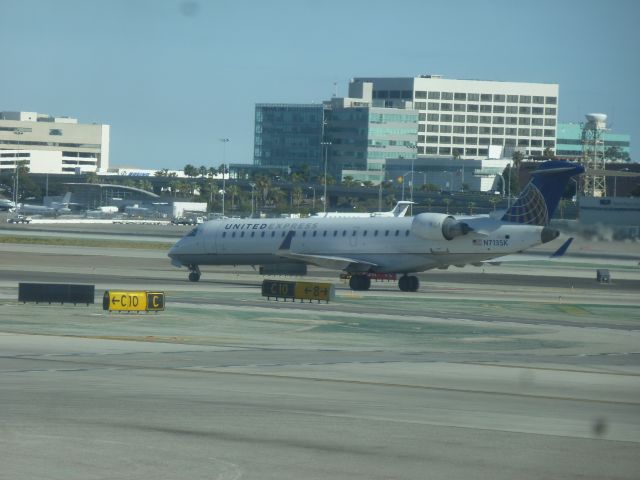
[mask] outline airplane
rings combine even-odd
[[[18,208],[18,212],[22,214],[48,215],[52,215],[56,216],[60,214],[66,214],[71,213],[71,209],[69,207],[69,201],[72,193],[68,191],[60,202],[51,202],[51,206],[39,205],[21,204]]]
[[[408,201],[398,201],[396,205],[392,210],[383,212],[374,212],[370,213],[362,212],[334,212],[316,213],[313,217],[329,218],[327,217],[335,218],[374,217],[404,217],[410,206],[416,202]]]
[[[12,201],[7,199],[1,198],[0,199],[0,211],[7,211],[12,212],[15,208],[15,203]]]
[[[296,264],[310,264],[326,268],[342,270],[350,275],[349,285],[352,290],[368,290],[372,282],[367,273],[391,273],[402,274],[398,283],[400,290],[413,293],[419,289],[419,280],[415,273],[431,269],[470,264],[478,265],[487,260],[519,252],[557,238],[561,232],[548,226],[550,220],[570,179],[585,172],[580,164],[554,160],[541,164],[514,204],[499,219],[486,216],[457,219],[452,215],[437,213],[421,213],[411,217],[324,218],[312,217],[297,219],[228,219],[206,222],[198,226],[178,241],[168,253],[173,265],[188,267],[190,281],[199,281],[201,274],[200,265],[239,265]]]

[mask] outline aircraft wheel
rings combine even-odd
[[[196,272],[191,272],[188,277],[189,281],[194,282],[200,281],[199,280],[200,278],[200,274]]]
[[[365,275],[352,275],[350,279],[349,284],[350,288],[355,291],[360,291],[369,290],[371,282],[370,278]]]
[[[401,291],[410,292],[414,292],[418,290],[419,286],[419,280],[417,276],[413,276],[403,275],[399,280],[398,284]]]
[[[408,290],[406,291],[415,292],[418,290],[419,286],[419,280],[417,276],[409,276],[407,277],[408,283]]]

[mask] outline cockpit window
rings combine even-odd
[[[196,236],[196,235],[198,232],[198,227],[195,228],[189,232],[186,236],[191,237]]]

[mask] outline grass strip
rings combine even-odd
[[[5,236],[3,234],[0,238],[0,244],[18,244],[41,245],[68,246],[115,248],[140,249],[167,250],[173,246],[173,243],[142,241],[137,241],[106,239],[65,238],[51,237],[44,237],[9,235]]]

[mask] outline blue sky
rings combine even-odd
[[[181,168],[186,164],[220,165],[224,149],[219,139],[227,137],[226,162],[252,163],[254,103],[289,102],[319,102],[330,97],[336,83],[339,95],[346,94],[349,78],[360,76],[412,76],[433,72],[449,78],[554,83],[560,84],[559,121],[582,121],[586,112],[607,112],[613,132],[631,134],[633,158],[637,160],[635,143],[640,137],[640,33],[640,1],[523,1],[335,0],[182,1],[178,0],[0,0],[0,43],[2,50],[0,77],[0,110],[21,110],[76,117],[82,122],[111,124],[111,165],[147,168]]]

